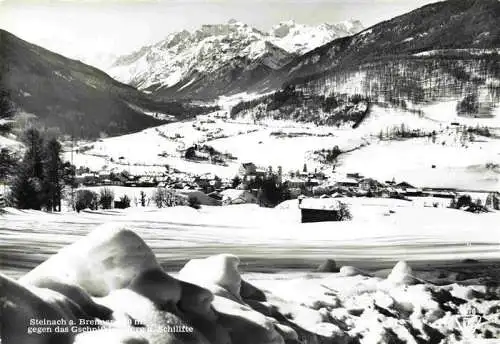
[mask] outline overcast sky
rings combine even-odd
[[[203,24],[224,23],[233,18],[265,31],[278,22],[293,19],[299,23],[309,24],[334,23],[353,18],[361,21],[367,27],[436,0],[273,0],[269,1],[259,0],[201,0],[195,1],[187,0],[0,0],[0,27],[24,39],[73,58],[97,59],[111,54],[122,54],[163,39],[168,33],[185,29],[192,30]]]

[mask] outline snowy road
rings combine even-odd
[[[150,208],[73,213],[49,214],[33,211],[23,211],[8,209],[0,217],[0,271],[16,277],[33,268],[62,247],[75,241],[101,224],[111,222],[120,223],[135,230],[153,249],[157,257],[167,270],[176,270],[189,259],[226,252],[238,255],[242,260],[242,269],[248,271],[267,271],[283,269],[309,269],[325,259],[330,258],[366,269],[385,268],[393,265],[395,261],[403,259],[423,265],[431,261],[450,262],[471,258],[500,262],[500,232],[494,229],[496,224],[500,223],[500,213],[475,215],[455,210],[417,207],[408,202],[392,203],[367,199],[363,201],[353,199],[352,208],[355,220],[339,223],[299,224],[299,211],[293,207],[281,209],[264,209],[251,205],[224,207],[205,207],[200,210],[182,207],[158,210]],[[395,209],[394,213],[388,216],[387,209]]]

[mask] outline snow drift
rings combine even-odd
[[[251,283],[243,279],[238,268],[240,261],[236,255],[222,254],[189,261],[174,278],[163,270],[151,249],[133,229],[107,224],[98,227],[84,238],[64,248],[17,281],[0,273],[0,297],[1,343],[6,344],[85,343],[212,344],[382,343],[396,342],[417,343],[452,343],[469,335],[495,339],[500,333],[497,314],[500,304],[498,290],[477,285],[472,280],[462,285],[440,279],[442,286],[427,282],[433,274],[423,275],[402,261],[383,276],[344,266],[338,273],[307,274],[290,280],[279,275],[254,274],[249,276]],[[470,316],[472,310],[478,318],[475,332],[467,334],[462,315]]]

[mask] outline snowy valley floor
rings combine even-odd
[[[78,335],[60,343],[144,343],[157,344],[186,343],[215,344],[422,343],[495,343],[500,336],[500,233],[497,226],[500,221],[500,213],[472,214],[453,209],[425,207],[411,202],[385,199],[347,198],[355,219],[349,222],[301,224],[296,201],[289,201],[271,210],[252,205],[192,208],[182,207],[163,209],[148,208],[57,214],[5,209],[0,218],[0,297],[15,304],[21,302],[17,295],[27,288],[45,304],[64,305],[65,296],[54,297],[61,289],[72,298],[67,285],[74,285],[93,297],[93,301],[113,310],[113,328]],[[187,339],[181,335],[157,336],[153,332],[140,335],[123,324],[123,316],[140,320],[147,330],[169,321],[194,324],[196,336]],[[158,270],[156,260],[172,277],[206,288],[215,295],[213,299],[182,281],[179,305],[184,313],[163,304],[175,297],[171,279]],[[328,258],[336,260],[336,266],[328,273],[312,271]],[[7,324],[4,316],[4,330],[12,325],[15,340],[26,340],[19,325]],[[140,236],[151,250],[138,237],[112,228],[128,228]],[[30,301],[19,309],[38,311]],[[240,289],[240,271],[243,279],[259,289],[250,288],[245,281]],[[207,309],[207,300],[211,300],[212,311]],[[20,278],[17,282],[1,275]],[[51,281],[63,281],[65,287]],[[196,293],[186,299],[184,293]]]
[[[260,208],[255,205],[239,205],[224,207],[204,207],[199,210],[186,207],[178,207],[165,209],[145,208],[74,213],[60,213],[49,214],[35,211],[6,209],[0,217],[0,261],[2,271],[18,275],[34,267],[65,245],[72,243],[99,225],[108,222],[123,224],[137,232],[151,246],[163,267],[176,269],[187,260],[219,253],[237,254],[242,260],[244,270],[265,271],[294,268],[310,269],[328,258],[369,269],[385,268],[402,259],[423,265],[427,262],[457,262],[468,258],[491,261],[500,260],[500,232],[497,227],[500,222],[500,212],[473,214],[453,209],[425,207],[418,203],[388,199],[364,198],[345,198],[353,214],[353,221],[300,224],[300,212],[295,201],[288,201],[274,209]]]

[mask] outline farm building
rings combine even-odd
[[[86,186],[99,184],[98,183],[99,179],[97,174],[93,173],[83,173],[85,174],[77,175],[75,177],[75,183],[80,184],[86,185]]]
[[[256,173],[257,169],[256,165],[254,163],[250,163],[242,163],[239,169],[239,174],[243,176],[252,175],[253,175]]]
[[[340,216],[341,204],[338,200],[330,198],[305,198],[303,199],[299,199],[299,207],[301,211],[301,222],[304,223],[318,222],[335,221],[340,221]]]
[[[416,187],[408,183],[403,181],[395,185],[395,188],[399,189],[404,191],[408,189],[416,189]]]
[[[359,187],[359,181],[355,179],[351,178],[343,178],[345,179],[338,180],[336,184],[337,187]]]
[[[264,177],[266,175],[266,171],[258,168],[256,166],[254,163],[248,162],[250,163],[242,163],[239,169],[239,174],[245,179],[250,179],[254,178],[258,176],[260,177]]]
[[[257,199],[256,195],[252,194],[250,191],[246,190],[231,189],[227,189],[223,191],[222,190],[221,194],[223,198],[223,203],[227,205],[232,204],[257,203]]]
[[[295,178],[291,179],[288,179],[287,182],[289,187],[292,188],[305,188],[306,186],[307,181],[303,179]]]
[[[185,201],[189,201],[189,199],[195,199],[198,204],[201,205],[216,206],[220,206],[221,202],[215,199],[200,191],[196,190],[181,190],[176,193],[185,199]]]

